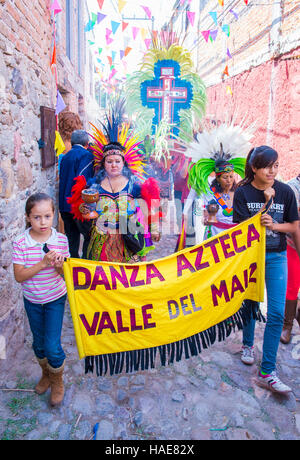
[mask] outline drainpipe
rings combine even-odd
[[[284,0],[279,1],[281,2],[274,2],[272,10],[272,21],[270,33],[270,54],[272,57],[272,65],[270,83],[269,103],[268,108],[268,117],[267,124],[266,143],[268,145],[272,145],[273,141],[273,136],[275,116],[276,98],[276,83],[278,75],[280,76],[278,62],[275,58],[280,55],[281,33]]]

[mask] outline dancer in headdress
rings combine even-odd
[[[90,244],[88,250],[88,258],[94,260],[121,262],[137,261],[139,256],[144,256],[150,250],[154,248],[150,236],[154,242],[159,240],[159,217],[153,204],[159,208],[159,189],[155,180],[151,178],[145,181],[143,166],[143,158],[140,152],[141,144],[135,136],[129,132],[129,124],[122,123],[121,108],[116,104],[111,110],[110,114],[106,116],[106,123],[99,128],[93,125],[91,137],[94,141],[91,147],[95,157],[95,166],[99,168],[96,176],[87,184],[83,176],[79,176],[73,190],[72,196],[69,200],[73,214],[79,219],[93,219]],[[141,212],[141,204],[136,201],[140,198],[147,203],[148,210],[144,209],[146,216]]]
[[[232,124],[229,125],[223,124],[209,131],[205,130],[197,135],[195,140],[188,145],[185,155],[191,158],[191,167],[189,173],[188,184],[191,189],[184,208],[184,215],[186,216],[193,202],[199,197],[203,199],[203,222],[205,226],[204,239],[206,239],[234,226],[232,219],[233,211],[232,207],[234,191],[236,186],[235,179],[235,172],[241,177],[244,177],[246,158],[247,153],[251,147],[252,128],[244,129],[241,126]],[[210,184],[209,177],[214,173],[215,177]],[[200,242],[198,234],[195,241]]]

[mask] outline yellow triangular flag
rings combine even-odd
[[[233,94],[230,86],[227,86],[226,89],[226,94],[231,95]]]
[[[120,14],[122,10],[123,9],[127,2],[127,1],[122,0],[118,0],[118,7]]]
[[[56,135],[55,139],[55,143],[54,148],[56,151],[56,155],[58,156],[64,152],[66,148],[64,143],[59,132],[57,131],[55,131],[55,135]]]
[[[140,29],[141,35],[143,40],[146,38],[147,34],[148,33],[146,29],[142,28]]]

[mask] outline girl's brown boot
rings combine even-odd
[[[50,386],[49,372],[48,367],[48,363],[47,358],[42,358],[44,359],[38,359],[38,362],[42,370],[42,376],[35,388],[35,392],[40,395],[44,394],[48,389]]]
[[[50,383],[51,388],[50,403],[52,406],[56,406],[60,404],[63,400],[64,396],[63,372],[64,368],[64,364],[59,368],[53,368],[48,364]]]

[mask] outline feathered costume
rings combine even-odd
[[[97,260],[117,262],[128,262],[133,255],[124,243],[124,222],[126,226],[125,234],[130,223],[142,224],[144,231],[144,247],[138,252],[138,256],[144,256],[154,247],[152,243],[149,230],[158,234],[159,224],[159,213],[158,209],[160,192],[157,182],[151,178],[145,181],[143,168],[144,164],[141,152],[141,144],[135,136],[129,132],[129,125],[122,123],[121,106],[119,102],[112,106],[110,114],[106,116],[106,124],[102,124],[102,130],[93,125],[91,136],[93,143],[90,147],[94,154],[96,169],[98,166],[98,173],[90,183],[86,183],[84,176],[80,176],[75,179],[76,182],[72,189],[72,195],[68,200],[73,215],[78,219],[82,220],[86,219],[86,214],[82,214],[84,201],[82,197],[82,191],[86,189],[97,194],[97,202],[89,205],[93,213],[93,223],[88,251],[88,257],[93,260]],[[105,176],[105,172],[103,164],[105,157],[110,155],[119,155],[123,157],[129,179],[127,184],[122,191],[117,193],[109,192],[102,187],[101,183]],[[137,201],[140,197],[146,202],[148,219],[143,214]]]
[[[162,197],[171,199],[173,183],[172,176],[172,167],[181,162],[182,152],[177,150],[174,146],[174,137],[187,141],[192,135],[194,125],[199,123],[205,113],[206,99],[206,89],[204,83],[194,69],[191,53],[183,45],[184,39],[180,41],[171,28],[167,31],[163,30],[157,35],[152,34],[152,46],[145,55],[140,70],[134,73],[127,79],[125,87],[126,101],[126,108],[128,113],[135,118],[135,126],[142,139],[152,138],[152,149],[150,144],[150,157],[149,162],[155,175],[159,181]]]
[[[192,164],[189,173],[188,185],[192,188],[200,195],[209,191],[209,187],[208,178],[212,172],[216,172],[216,162],[223,160],[233,166],[232,170],[244,178],[246,159],[247,154],[251,148],[250,140],[253,136],[252,127],[245,129],[238,125],[230,124],[231,125],[222,124],[218,127],[209,131],[204,130],[202,133],[197,134],[196,140],[188,144],[185,155],[191,158]]]
[[[230,125],[225,123],[219,126],[209,130],[204,130],[197,135],[195,140],[186,145],[186,150],[185,155],[191,158],[191,163],[188,180],[188,184],[191,189],[184,210],[186,216],[196,197],[202,197],[206,210],[209,205],[215,205],[217,210],[215,223],[206,227],[204,235],[205,239],[233,226],[232,221],[232,208],[227,205],[226,200],[220,191],[214,186],[210,184],[208,178],[214,172],[216,177],[228,172],[236,172],[240,177],[244,177],[245,171],[246,157],[251,147],[251,140],[253,136],[253,131],[254,125],[245,128],[241,125],[235,125],[233,121]],[[183,249],[179,244],[177,249]],[[184,232],[184,228],[182,228],[182,235]],[[183,234],[180,239],[184,239]],[[198,243],[200,238],[196,238]]]
[[[179,110],[178,119],[173,120],[173,128],[177,130],[176,135],[183,140],[188,140],[191,136],[194,123],[201,120],[205,112],[206,100],[206,89],[204,83],[194,69],[190,52],[181,46],[178,39],[172,31],[168,33],[163,31],[156,38],[152,36],[152,46],[145,55],[141,70],[134,73],[127,79],[125,88],[127,113],[136,115],[136,129],[140,133],[142,138],[155,133],[155,127],[159,128],[159,123],[164,119],[163,115],[159,120],[156,109],[150,107],[147,103],[147,86],[152,86],[156,84],[155,81],[151,82],[161,67],[165,67],[174,68],[173,82],[180,87],[185,87],[187,91],[187,96],[184,109]]]

